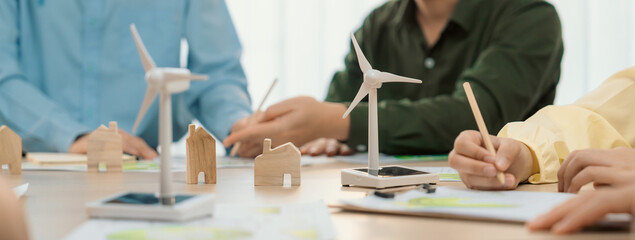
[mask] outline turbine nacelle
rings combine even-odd
[[[153,86],[169,93],[178,93],[183,92],[189,89],[191,80],[205,80],[207,76],[192,75],[188,69],[178,68],[154,68],[146,72],[145,76],[148,86]]]
[[[164,81],[164,75],[162,70],[158,68],[153,68],[151,69],[145,73],[145,78],[148,85],[148,86],[152,85],[153,86],[162,86],[162,85]]]
[[[358,92],[347,110],[341,118],[346,118],[354,108],[364,97],[370,93],[370,91],[375,91],[383,85],[383,83],[392,82],[419,83],[419,84],[423,82],[421,80],[399,76],[391,73],[383,72],[373,69],[369,62],[365,57],[358,44],[354,34],[351,33],[352,42],[357,56],[360,67],[364,75],[363,78],[363,82]],[[377,107],[375,102],[373,106],[372,102],[369,107]]]
[[[135,132],[141,120],[156,97],[160,93],[165,94],[178,93],[183,92],[190,88],[190,80],[207,80],[207,76],[191,74],[188,69],[180,68],[157,68],[152,58],[146,49],[141,38],[138,33],[134,24],[131,24],[130,28],[138,50],[144,70],[146,71],[145,77],[148,87],[141,107],[133,127],[133,133]]]
[[[382,84],[381,77],[381,72],[377,70],[373,69],[371,69],[364,73],[364,84],[367,84],[367,86],[373,88],[378,89],[376,88],[381,88]]]

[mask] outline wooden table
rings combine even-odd
[[[5,176],[13,187],[23,183],[30,183],[25,199],[30,231],[32,239],[61,239],[88,219],[84,204],[123,191],[138,191],[149,192],[158,191],[158,173],[96,173],[45,171],[23,171],[23,175]],[[520,224],[444,219],[344,212],[333,209],[331,215],[339,239],[533,239],[628,239],[628,232],[590,232],[569,236],[554,236],[547,233],[530,233]],[[302,183],[300,187],[287,188],[277,187],[253,187],[253,168],[228,168],[218,169],[218,183],[214,185],[186,185],[184,172],[175,173],[174,190],[178,192],[207,193],[214,193],[218,202],[259,203],[270,203],[274,204],[287,203],[312,202],[319,200],[334,202],[339,199],[363,197],[369,190],[356,188],[345,188],[340,185],[340,169],[360,166],[346,163],[330,163],[317,165],[302,167]],[[556,191],[557,185],[553,184],[520,186],[518,190],[533,191]],[[403,165],[414,166],[447,166],[447,162],[420,162]],[[463,186],[462,183],[439,183],[440,186]]]

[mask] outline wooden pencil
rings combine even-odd
[[[496,152],[490,139],[488,131],[477,103],[469,82],[465,82],[463,85],[466,94],[472,111],[476,121],[484,142],[487,149],[491,154],[495,156]],[[503,172],[498,171],[496,176],[500,183],[504,185],[505,183],[505,178]]]
[[[257,115],[261,110],[266,100],[271,92],[273,88],[276,84],[278,79],[274,79],[274,80],[267,91],[265,95],[258,106],[257,110],[252,115],[248,117],[247,122],[247,126],[249,126],[253,124],[255,120],[255,115]],[[240,148],[241,144],[241,142],[236,142],[230,153],[230,157],[234,157],[237,153]]]

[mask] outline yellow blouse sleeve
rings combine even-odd
[[[528,146],[533,153],[534,160],[538,167],[528,179],[529,183],[548,183],[557,182],[557,173],[562,161],[574,150],[591,148],[600,149],[610,149],[618,147],[630,147],[635,146],[635,98],[635,67],[621,71],[614,75],[597,88],[571,105],[559,106],[548,106],[542,109],[525,121],[508,123],[499,133],[498,137],[508,137],[522,142]]]

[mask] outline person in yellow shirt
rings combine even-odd
[[[606,156],[592,161],[582,156],[593,154],[610,154],[607,152],[594,153],[576,151],[586,149],[611,149],[622,147],[626,149],[615,150],[612,154],[617,154],[621,151],[634,153],[631,147],[635,146],[635,94],[635,66],[619,72],[612,76],[596,89],[584,96],[573,104],[561,106],[546,106],[525,121],[508,123],[496,136],[490,136],[497,152],[493,157],[484,147],[480,134],[476,131],[464,131],[455,139],[454,149],[450,152],[449,159],[450,166],[458,170],[461,179],[468,187],[476,189],[514,189],[520,182],[539,183],[552,183],[559,182],[559,191],[577,192],[582,185],[591,182],[613,184],[621,179],[613,173],[600,173],[601,167],[610,164],[618,165],[618,161]],[[498,182],[495,176],[497,171],[505,172],[505,185]]]
[[[635,90],[635,66],[619,72],[608,79],[600,86],[571,105],[545,107],[525,121],[508,123],[496,136],[490,136],[496,150],[496,155],[492,156],[485,148],[480,133],[472,130],[462,132],[455,141],[454,147],[449,156],[449,164],[458,171],[462,180],[469,188],[480,189],[515,189],[520,182],[539,183],[551,183],[558,182],[558,190],[562,192],[578,192],[583,185],[593,182],[598,191],[588,191],[563,203],[549,212],[538,217],[527,223],[527,227],[532,230],[550,229],[553,233],[562,234],[575,232],[602,219],[609,213],[635,213],[635,132]],[[505,172],[505,183],[501,184],[495,177],[497,171]]]

